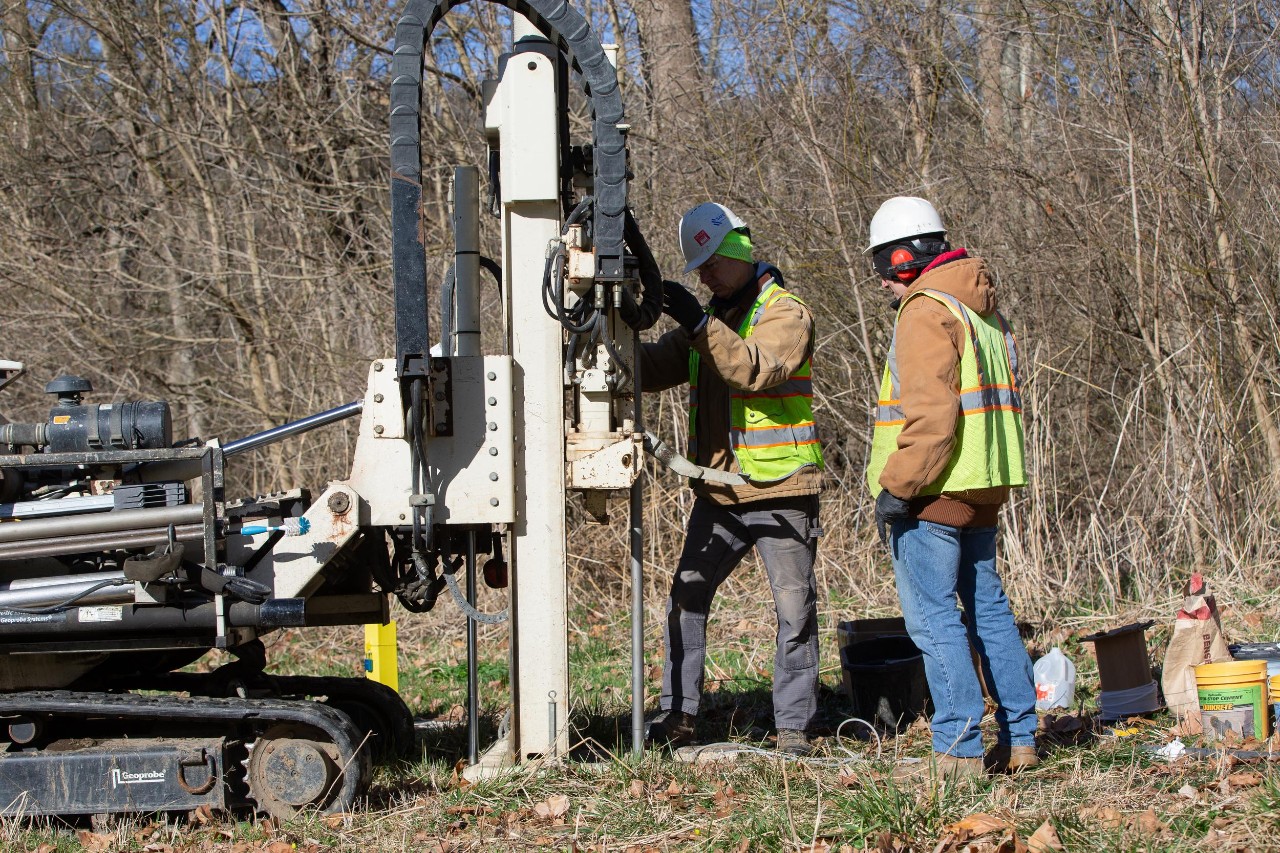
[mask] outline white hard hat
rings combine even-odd
[[[680,222],[679,233],[682,252],[687,263],[683,272],[687,274],[705,263],[719,247],[726,234],[733,230],[746,228],[746,223],[725,206],[712,202],[705,202],[685,213]]]
[[[894,197],[884,202],[873,216],[869,229],[869,244],[863,253],[870,253],[877,248],[889,244],[928,234],[945,233],[945,228],[936,210],[929,201],[916,197]]]

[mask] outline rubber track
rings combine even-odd
[[[262,730],[274,723],[296,723],[320,729],[339,750],[339,763],[342,769],[342,787],[325,811],[349,811],[367,781],[368,765],[359,734],[351,720],[341,711],[317,702],[264,699],[193,698],[63,691],[32,691],[0,695],[0,718],[24,715],[45,715],[58,719],[93,717],[135,722],[148,720],[167,723],[188,722],[206,728],[214,721],[225,721],[229,728],[247,723]]]

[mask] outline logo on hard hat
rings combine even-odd
[[[700,247],[709,243],[710,237],[705,230],[701,230],[693,237]]]

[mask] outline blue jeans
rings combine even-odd
[[[983,746],[979,726],[984,708],[982,689],[975,672],[970,647],[977,652],[988,689],[997,704],[998,743],[1019,746],[1033,745],[1037,723],[1032,665],[1018,631],[996,567],[996,527],[960,528],[914,519],[893,524],[891,546],[897,588],[909,635],[923,653],[926,675],[935,709],[932,721],[933,751],[966,758],[983,756]],[[967,629],[956,606],[957,595],[967,615]]]
[[[707,619],[716,591],[754,545],[761,555],[773,597],[778,627],[773,676],[773,700],[776,728],[807,730],[817,711],[818,659],[817,593],[814,566],[819,528],[817,495],[762,500],[734,506],[722,506],[702,497],[697,498],[690,517],[684,547],[672,583],[664,629],[665,656],[660,707],[697,714],[703,689]]]

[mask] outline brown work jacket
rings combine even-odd
[[[772,280],[765,274],[755,289],[747,288],[734,306],[711,317],[693,339],[681,326],[644,345],[640,356],[643,391],[658,391],[688,383],[690,346],[701,354],[698,381],[697,465],[739,474],[739,468],[730,443],[730,395],[736,391],[760,391],[783,383],[813,354],[814,322],[809,309],[795,299],[778,299],[768,307],[748,339],[739,338],[737,331],[759,292]],[[726,506],[766,499],[817,494],[822,484],[822,471],[809,464],[781,481],[730,486],[690,480],[694,493]]]
[[[1008,498],[1008,487],[973,490],[937,496],[917,496],[920,491],[940,476],[951,458],[960,410],[957,372],[967,333],[964,324],[945,306],[930,297],[908,300],[896,323],[896,344],[901,403],[907,420],[898,438],[898,448],[889,456],[879,478],[880,485],[896,496],[910,499],[913,517],[959,527],[995,525],[999,506]],[[926,288],[954,296],[975,312],[986,317],[997,309],[996,285],[983,259],[970,256],[946,262],[923,273],[912,285],[907,294]]]

